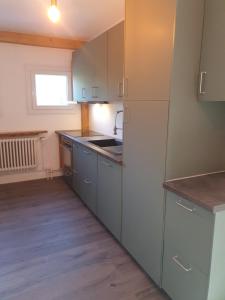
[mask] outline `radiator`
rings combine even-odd
[[[11,171],[15,171],[26,170],[36,168],[38,163],[37,160],[37,145],[38,137],[27,137],[25,138],[16,138],[4,139],[0,139],[0,172]]]

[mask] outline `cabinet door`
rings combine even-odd
[[[123,162],[124,162],[123,173],[123,207],[122,230],[122,243],[136,260],[157,284],[160,284],[162,260],[162,252],[164,209],[164,191],[162,185],[164,180],[165,170],[166,145],[167,135],[168,101],[137,101],[135,102],[125,102],[125,123],[124,128],[125,132]]]
[[[160,0],[144,0],[140,1],[136,0],[130,0],[126,2],[125,40],[125,75],[126,81],[125,96],[125,100],[169,100],[170,90],[171,68],[173,49],[174,20],[176,9],[176,1]]]
[[[123,97],[123,92],[124,86],[123,88],[124,66],[124,22],[120,23],[108,31],[108,101],[112,102],[115,101],[122,101]]]
[[[224,37],[225,29],[225,2],[220,0],[206,0],[205,8],[204,27],[202,49],[200,72],[200,77],[199,96],[200,100],[211,101],[225,101],[225,62],[224,58],[225,46],[225,41]]]
[[[121,222],[122,202],[121,187],[122,183],[122,179],[121,166],[101,156],[98,156],[98,181],[97,204],[97,215],[99,218],[118,240],[120,240],[121,234]]]
[[[97,101],[107,101],[107,33],[104,33],[89,43],[89,50],[90,56],[89,54],[91,68],[93,76],[92,76],[90,89],[91,87],[91,96],[90,100],[94,102]]]
[[[73,189],[79,196],[80,194],[81,183],[80,180],[80,168],[79,163],[80,165],[79,150],[79,144],[77,143],[73,143]]]
[[[79,146],[79,170],[81,185],[80,190],[80,194],[81,198],[84,202],[92,211],[92,212],[96,213],[96,209],[97,203],[96,204],[97,195],[97,154],[94,152],[83,146]]]

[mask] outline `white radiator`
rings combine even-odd
[[[36,168],[38,164],[37,153],[37,145],[38,137],[26,137],[24,138],[16,138],[4,139],[0,139],[0,172],[11,171],[16,171]]]

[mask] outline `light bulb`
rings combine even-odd
[[[48,16],[50,20],[54,23],[57,23],[60,19],[61,15],[59,10],[55,4],[54,4],[50,6],[48,10]]]

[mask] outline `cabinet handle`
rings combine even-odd
[[[176,204],[189,212],[194,212],[195,210],[195,208],[192,208],[192,209],[184,205],[180,202],[177,201]]]
[[[99,87],[95,86],[97,87],[92,87],[92,98],[96,99],[99,98],[97,94],[97,91]]]
[[[124,125],[129,123],[130,115],[130,113],[128,105],[125,105],[124,108],[124,118],[123,123]]]
[[[119,94],[118,92],[118,97],[121,98],[124,96],[124,83],[123,82],[119,82],[118,86],[118,90]]]
[[[172,258],[175,263],[182,269],[186,272],[191,272],[192,270],[192,268],[187,268],[179,261],[178,256],[175,256]]]
[[[85,91],[86,93],[86,88],[82,88],[82,98],[86,99],[84,98],[86,98]]]
[[[78,174],[78,171],[76,170],[72,171],[75,173],[73,174]]]
[[[123,81],[123,96],[128,97],[128,78],[124,78]]]
[[[112,165],[111,164],[106,162],[107,161],[102,161],[101,163],[106,166],[108,167],[112,167]]]
[[[205,75],[206,77],[207,72],[203,71],[205,72],[201,72],[200,75],[200,82],[199,91],[200,95],[202,95],[206,94],[206,91],[204,89]]]
[[[83,150],[83,153],[87,155],[90,155],[91,153],[89,151]]]
[[[90,180],[86,179],[82,181],[86,184],[92,184],[92,182]]]

